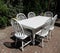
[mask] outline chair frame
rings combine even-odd
[[[52,21],[50,29],[50,37],[51,35],[50,40],[52,36],[52,32],[54,29],[54,25],[56,21],[58,15],[56,14],[52,19]]]
[[[50,24],[51,24],[51,17],[50,20],[49,20],[45,23],[45,26],[39,31],[36,34],[39,35],[41,37],[40,39],[42,39],[42,47],[44,47],[44,38],[47,37],[47,41],[48,41],[49,29],[50,28]],[[39,33],[41,33],[39,34]],[[45,34],[45,35],[44,34]],[[44,36],[43,36],[44,35]]]
[[[16,18],[19,20],[27,19],[27,18],[24,13],[20,13],[16,15]]]
[[[22,41],[22,47],[21,47],[22,51],[24,51],[23,47],[24,48],[24,46],[25,46],[28,44],[33,40],[31,39],[31,35],[27,35],[27,37],[22,39],[22,40],[21,37],[19,38],[19,37],[17,37],[16,33],[17,33],[22,36],[22,35],[25,35],[25,32],[24,32],[23,26],[21,24],[17,23],[17,21],[13,19],[11,19],[11,23],[14,29],[15,29],[15,37],[16,37],[16,42],[15,42],[15,46],[17,44],[17,38],[20,39]],[[30,37],[30,40],[24,44],[24,41],[27,38]],[[16,26],[14,24],[16,24]],[[20,29],[20,28],[22,28]],[[20,30],[22,30],[20,31]],[[15,27],[14,26],[15,26]],[[18,29],[18,30],[17,30]],[[20,33],[19,32],[20,32]]]
[[[46,11],[44,14],[44,16],[53,17],[53,13],[50,11]]]
[[[28,14],[28,18],[30,18],[35,16],[37,15],[33,12],[29,12]]]

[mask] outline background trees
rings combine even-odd
[[[17,16],[15,15],[20,12],[23,12],[23,5],[22,0],[0,0],[0,28],[3,27],[10,25],[10,19]]]
[[[32,11],[36,13],[36,15],[40,14],[42,12],[48,11],[49,10],[53,12],[54,13],[55,13],[57,2],[56,4],[56,0],[0,0],[0,27],[4,26],[8,26],[10,23],[10,19],[17,16],[16,15],[16,14],[22,12],[26,14],[27,16],[28,12]]]
[[[30,0],[26,1],[28,0],[23,0],[24,2],[23,3],[24,7],[24,11],[22,11],[26,13],[26,14],[30,11],[34,11],[37,15],[41,13],[43,11],[44,12],[49,10],[53,12],[55,12],[57,3],[56,4],[56,0]]]

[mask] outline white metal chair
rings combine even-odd
[[[44,16],[53,17],[53,13],[50,11],[48,11],[44,13]]]
[[[51,21],[51,17],[45,24],[45,25],[41,30],[36,33],[37,36],[38,34],[41,40],[42,38],[42,47],[44,47],[44,40],[46,36],[48,41],[49,28],[50,28]]]
[[[50,31],[52,37],[52,32],[54,28],[54,25],[58,15],[56,14],[52,19],[51,26],[50,27]]]
[[[14,34],[16,38],[16,41],[15,46],[17,42],[17,38],[18,39],[22,41],[22,47],[21,48],[23,52],[25,50],[23,49],[24,47],[25,46],[31,42],[31,32],[28,31],[24,29],[22,25],[18,23],[17,22],[16,20],[12,19],[11,22],[12,26],[15,26],[13,27],[15,30],[15,34]],[[30,37],[29,41],[24,40],[27,38]]]
[[[24,15],[26,14],[20,13],[18,14],[17,14],[16,18],[19,20],[27,19],[28,18]]]
[[[16,30],[15,21],[14,19],[11,19],[11,24],[15,32],[16,31],[15,28]]]
[[[28,14],[28,18],[30,18],[35,16],[37,15],[33,12],[29,12]]]

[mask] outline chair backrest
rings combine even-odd
[[[48,11],[44,13],[44,16],[53,17],[53,13],[50,11]]]
[[[20,13],[18,14],[17,14],[16,18],[19,20],[27,19],[28,18],[24,15],[26,14]]]
[[[28,14],[28,18],[30,18],[35,16],[37,15],[33,12],[29,12]]]
[[[56,14],[52,19],[51,27],[52,26],[54,26],[56,20],[58,15]]]
[[[47,33],[48,30],[49,33],[49,30],[51,22],[51,17],[48,21],[47,19],[47,22],[46,22],[44,27],[42,29],[41,34],[43,34]]]
[[[21,24],[17,23],[17,21],[13,19],[11,19],[11,23],[13,28],[14,28],[15,32],[20,32],[21,34],[25,34],[24,31],[24,30]]]

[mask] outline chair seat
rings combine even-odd
[[[41,36],[44,37],[48,35],[48,30],[46,33],[42,33],[41,35],[41,30],[36,33],[36,34]]]
[[[54,28],[54,26],[51,26],[49,30],[53,30]]]
[[[26,30],[24,35],[22,32],[22,34],[19,32],[15,33],[15,36],[20,39],[24,39],[28,37],[30,34],[31,36],[31,33],[27,31]]]
[[[15,33],[15,36],[20,39],[24,39],[28,36],[27,35],[19,33]]]

